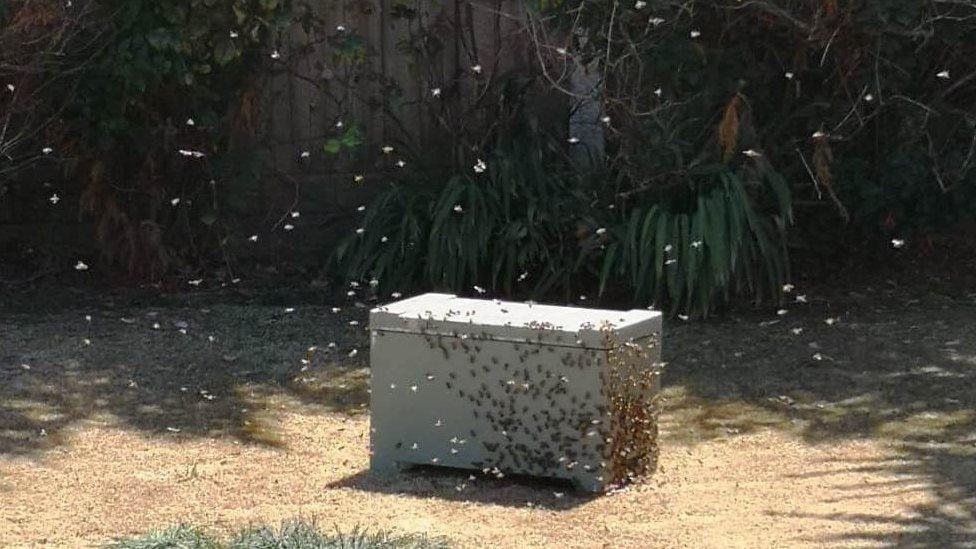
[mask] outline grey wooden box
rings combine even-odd
[[[519,474],[570,479],[579,490],[598,491],[654,470],[657,457],[657,421],[655,397],[659,389],[661,313],[648,310],[615,311],[461,298],[446,294],[425,294],[374,309],[371,313],[371,471],[388,475],[414,463],[480,470],[500,474]]]

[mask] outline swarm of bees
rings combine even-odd
[[[449,453],[431,449],[432,455],[396,454],[399,463],[436,463],[457,467],[481,469],[498,478],[510,473],[570,479],[579,490],[603,492],[652,474],[658,462],[657,423],[659,412],[657,397],[661,364],[654,361],[659,355],[659,333],[633,341],[621,341],[610,323],[598,328],[604,343],[597,348],[586,347],[582,336],[564,342],[561,327],[542,322],[525,325],[537,333],[533,341],[512,342],[483,331],[475,333],[445,333],[444,327],[420,330],[431,352],[430,362],[437,362],[448,371],[428,372],[426,378],[434,392],[462,402],[456,409],[467,410],[471,419],[443,421],[439,417],[432,426],[443,430],[444,440],[450,440]],[[473,313],[453,310],[443,320],[467,322]],[[413,447],[410,437],[416,433],[404,432],[396,445],[397,452]]]

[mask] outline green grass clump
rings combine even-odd
[[[339,532],[328,534],[321,532],[314,523],[298,520],[284,523],[279,529],[262,525],[244,530],[227,543],[223,543],[192,527],[182,525],[159,531],[153,531],[143,537],[118,541],[108,546],[112,549],[380,549],[440,549],[449,547],[445,542],[422,535],[400,535],[382,531],[373,533],[357,528],[346,534]]]
[[[162,530],[154,530],[140,538],[121,540],[107,546],[112,549],[219,549],[222,545],[217,541],[199,529],[186,525],[179,525]]]

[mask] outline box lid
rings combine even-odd
[[[661,312],[651,310],[617,311],[482,299],[461,298],[450,294],[428,293],[375,308],[371,311],[370,329],[376,331],[389,331],[542,344],[603,349],[613,345],[650,336],[661,331]],[[603,329],[605,325],[613,329],[615,342],[608,342]]]

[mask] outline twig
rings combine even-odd
[[[802,162],[814,185],[818,196],[818,199],[822,200],[822,194],[819,182],[806,160],[799,148],[794,149],[800,157]]]

